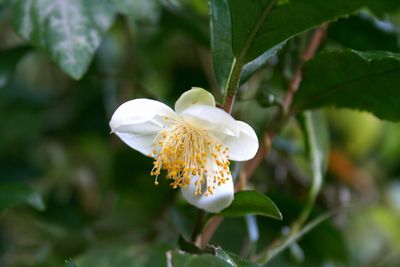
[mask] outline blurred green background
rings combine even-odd
[[[108,122],[114,110],[123,102],[134,98],[143,97],[160,100],[172,106],[181,93],[193,86],[204,87],[220,97],[212,72],[209,44],[209,15],[207,1],[176,0],[159,2],[141,0],[120,8],[120,12],[97,52],[86,75],[80,81],[74,81],[61,72],[42,52],[27,45],[12,29],[10,10],[0,4],[0,267],[34,266],[43,267],[64,266],[64,260],[72,258],[79,267],[108,267],[165,266],[165,251],[176,248],[179,234],[189,238],[197,210],[187,204],[163,181],[155,188],[151,175],[152,160],[131,149],[110,133]],[[351,205],[350,209],[323,223],[271,262],[268,266],[381,266],[394,267],[400,265],[400,124],[381,121],[369,114],[347,110],[327,109],[326,113],[330,132],[330,154],[325,181],[313,215],[342,206]],[[250,186],[268,195],[284,214],[283,222],[257,216],[260,248],[279,236],[298,214],[305,199],[309,174],[305,161],[303,137],[298,125],[294,119],[275,140],[272,149],[252,178]],[[251,124],[260,136],[264,126],[277,111],[270,99],[279,99],[286,88],[291,72],[290,63],[305,38],[295,37],[257,74],[260,79],[252,80],[240,89],[233,116]],[[348,47],[363,51],[378,50],[399,51],[400,15],[383,22],[375,20],[366,13],[338,20],[330,25],[324,49]],[[247,256],[250,248],[245,218],[224,220],[211,242],[237,254]]]

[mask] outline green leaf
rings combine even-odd
[[[284,1],[277,4],[275,0],[260,0],[248,1],[244,5],[242,0],[229,0],[232,24],[232,42],[234,55],[241,60],[247,62],[252,60],[281,43],[307,30],[317,26],[324,22],[333,20],[345,15],[353,13],[359,10],[363,7],[369,7],[376,13],[380,14],[386,10],[393,10],[400,7],[400,3],[396,0],[384,0],[380,1],[372,0],[327,0],[323,1],[317,0],[300,0]]]
[[[345,50],[319,54],[305,65],[303,75],[303,81],[294,99],[292,110],[294,112],[326,106],[332,106],[349,108],[371,112],[381,119],[396,121],[400,120],[400,105],[398,105],[398,99],[400,99],[400,90],[398,90],[398,84],[400,84],[400,55],[387,52],[359,52],[352,50]]]
[[[252,214],[264,216],[269,217],[280,220],[283,218],[281,213],[273,201],[263,194],[258,191],[241,191],[235,194],[234,200],[230,206],[219,213],[219,215],[230,217],[234,217],[248,215]]]
[[[37,209],[41,211],[45,209],[45,205],[39,193],[35,192],[29,187],[25,185],[17,183],[6,183],[0,184],[0,213],[3,213],[10,208],[22,204],[28,204]]]
[[[244,1],[238,0],[210,0],[211,26],[211,44],[214,72],[222,93],[225,95],[228,90],[233,90],[229,84],[231,79],[240,75],[239,84],[243,84],[274,55],[285,45],[286,41],[295,36],[315,27],[327,21],[331,21],[343,16],[354,13],[364,7],[368,7],[380,16],[385,10],[393,10],[400,7],[400,2],[393,0],[384,0],[380,1],[370,0],[328,0],[324,1],[314,0],[297,0],[287,1],[265,0]]]
[[[266,65],[271,58],[285,45],[286,45],[286,41],[283,41],[265,52],[257,58],[246,64],[243,67],[240,78],[240,85],[241,85],[247,81],[254,73]]]
[[[227,86],[230,73],[234,63],[234,57],[232,49],[231,24],[229,8],[228,4],[228,0],[210,0],[210,12],[211,18],[210,22],[211,34],[211,42],[212,58],[214,71],[218,84],[222,91]]]
[[[62,70],[75,79],[81,78],[88,68],[93,56],[101,41],[102,37],[112,24],[116,10],[110,0],[59,0],[55,1],[51,0],[14,0],[12,4],[13,18],[14,26],[19,35],[35,46],[46,52],[50,57]]]
[[[211,28],[211,47],[214,72],[219,86],[222,92],[226,92],[232,70],[236,60],[232,50],[232,38],[230,13],[228,0],[210,0]],[[247,64],[244,65],[240,78],[240,84],[245,83],[254,73],[265,65],[271,57],[275,55],[286,43],[285,41],[268,50],[257,58]]]
[[[171,253],[170,251],[171,258],[169,259],[170,263],[168,266],[181,267],[205,267],[203,266],[212,267],[232,267],[232,264],[231,264],[216,256],[209,254],[198,255],[185,253],[180,251],[172,251]]]
[[[229,252],[227,252],[223,250],[219,247],[218,247],[216,248],[215,249],[215,255],[219,258],[230,264],[234,267],[255,267],[260,266],[254,263],[242,258],[239,256]]]
[[[65,264],[66,262],[65,267],[77,267],[75,263],[71,260],[66,260],[65,262]]]
[[[28,47],[22,46],[24,47],[17,47],[4,50],[0,50],[0,59],[1,57],[0,66],[0,89],[5,87],[9,83],[10,77],[15,70],[15,67],[18,62],[30,49]]]

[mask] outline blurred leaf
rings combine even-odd
[[[259,0],[248,2],[244,5],[242,0],[229,0],[232,23],[232,41],[233,51],[236,57],[241,61],[247,62],[252,60],[281,43],[307,30],[317,26],[323,23],[354,12],[363,7],[368,6],[375,12],[379,14],[386,10],[393,10],[399,7],[400,3],[396,0],[383,0],[378,2],[374,0],[328,0],[324,1],[314,0],[303,0],[279,2],[272,0]]]
[[[66,261],[65,267],[77,267],[72,260],[66,260],[65,263]]]
[[[160,0],[134,0],[136,1],[128,0],[113,0],[119,12],[125,15],[130,16],[134,19],[139,20],[151,21],[155,21],[159,18],[161,11],[161,4]]]
[[[399,52],[400,49],[398,41],[399,35],[393,30],[388,29],[390,24],[386,23],[386,28],[382,28],[376,19],[363,13],[357,16],[352,16],[348,18],[339,19],[337,22],[330,24],[329,28],[328,37],[333,40],[349,48],[362,51],[377,50],[385,50],[393,52]]]
[[[16,31],[25,39],[37,47],[45,51],[60,68],[74,79],[79,79],[86,71],[91,61],[93,56],[101,41],[102,37],[112,24],[115,13],[114,5],[108,0],[89,0],[85,1],[75,0],[60,0],[56,1],[48,0],[15,0],[12,2],[13,20]]]
[[[392,210],[386,207],[374,207],[371,211],[371,216],[373,221],[378,227],[379,231],[383,234],[385,238],[395,246],[397,251],[400,251],[400,229],[399,227],[400,217]]]
[[[16,65],[21,58],[30,50],[29,48],[24,46],[25,47],[17,47],[4,50],[0,50],[0,59],[1,57],[0,66],[0,89],[4,87],[8,84],[10,77],[10,75],[14,72],[15,68]]]
[[[8,209],[17,205],[22,204],[28,204],[37,209],[41,211],[45,209],[45,205],[39,193],[35,192],[29,187],[25,185],[17,183],[4,183],[0,185],[0,213],[4,212]]]
[[[304,70],[304,79],[294,99],[293,107],[293,111],[297,112],[305,109],[311,109],[329,105],[349,108],[363,110],[371,112],[381,119],[391,120],[395,121],[400,119],[400,107],[397,102],[400,97],[400,92],[397,87],[400,82],[400,55],[387,52],[360,52],[352,50],[345,50],[319,54],[313,59],[306,63]]]
[[[325,262],[329,260],[336,262],[347,263],[348,258],[347,251],[347,244],[343,232],[336,226],[328,220],[326,220],[313,230],[303,237],[299,244],[304,251],[306,256],[313,254],[312,261],[319,261],[319,266]],[[321,246],[321,244],[324,244],[324,249],[319,249]]]
[[[323,222],[334,215],[338,211],[332,211],[321,215],[311,221],[305,225],[298,231],[296,231],[289,235],[281,242],[279,242],[271,246],[266,247],[266,249],[260,252],[258,258],[257,263],[264,265],[294,243],[316,227]]]
[[[316,159],[315,159],[318,163],[319,167],[318,167],[322,174],[326,172],[328,161],[328,157],[330,144],[328,126],[326,119],[325,113],[322,111],[316,110],[318,111],[309,112],[305,113],[302,122],[303,126],[302,126],[306,136],[306,147],[311,155],[311,149],[316,149],[315,153]]]
[[[328,115],[331,129],[338,135],[342,138],[343,145],[350,154],[353,159],[364,159],[370,152],[376,153],[376,148],[379,142],[383,142],[387,141],[387,139],[382,137],[383,132],[382,129],[383,125],[387,125],[391,123],[380,120],[370,113],[366,112],[361,112],[349,109],[329,109]],[[347,175],[354,176],[350,171]],[[384,143],[381,144],[384,146]]]
[[[210,43],[210,39],[209,29],[208,18],[203,16],[192,10],[183,6],[179,7],[179,6],[173,4],[171,0],[163,3],[165,3],[160,22],[158,23],[161,25],[164,32],[178,32],[182,33],[187,36],[190,37],[198,43],[206,47],[208,47]]]
[[[219,213],[219,215],[230,217],[234,217],[247,215],[251,214],[264,216],[269,217],[280,220],[282,219],[282,214],[276,206],[274,202],[262,193],[256,191],[252,191],[241,191],[235,194],[234,200],[230,206]]]
[[[80,256],[75,262],[80,267],[94,267],[92,266],[101,267],[140,267],[144,266],[148,256],[144,253],[143,248],[132,246],[126,246],[118,244],[107,244],[109,245],[99,248],[93,249],[86,253]]]
[[[304,112],[304,122],[305,140],[310,160],[311,167],[312,173],[312,180],[309,195],[308,209],[311,210],[315,199],[321,188],[323,176],[326,169],[329,144],[326,122],[324,121],[324,117],[322,113]]]

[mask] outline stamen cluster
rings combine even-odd
[[[167,179],[172,179],[171,186],[175,189],[179,187],[186,189],[194,178],[195,189],[195,195],[200,195],[204,189],[206,196],[213,194],[217,186],[224,184],[230,179],[231,175],[229,168],[230,163],[228,159],[228,149],[221,141],[206,130],[197,128],[182,119],[165,128],[154,138],[153,145],[154,149],[151,156],[155,159],[153,163],[154,166],[151,172],[152,177],[156,175],[155,184],[158,185],[157,179],[162,169],[167,172]],[[168,117],[164,117],[164,122],[168,121]]]

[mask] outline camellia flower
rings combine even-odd
[[[183,197],[191,204],[206,211],[216,213],[229,206],[233,199],[234,189],[231,173],[229,168],[230,160],[241,161],[251,159],[255,154],[258,148],[258,140],[254,131],[248,124],[236,120],[223,110],[216,107],[214,97],[208,92],[201,88],[193,88],[183,94],[176,102],[174,111],[163,103],[148,99],[134,99],[123,104],[115,111],[110,122],[110,126],[113,132],[128,145],[134,149],[154,159],[151,175],[155,177],[155,184],[158,185],[158,177],[162,170],[166,170],[166,178],[171,180],[171,187],[176,188],[181,188]]]

